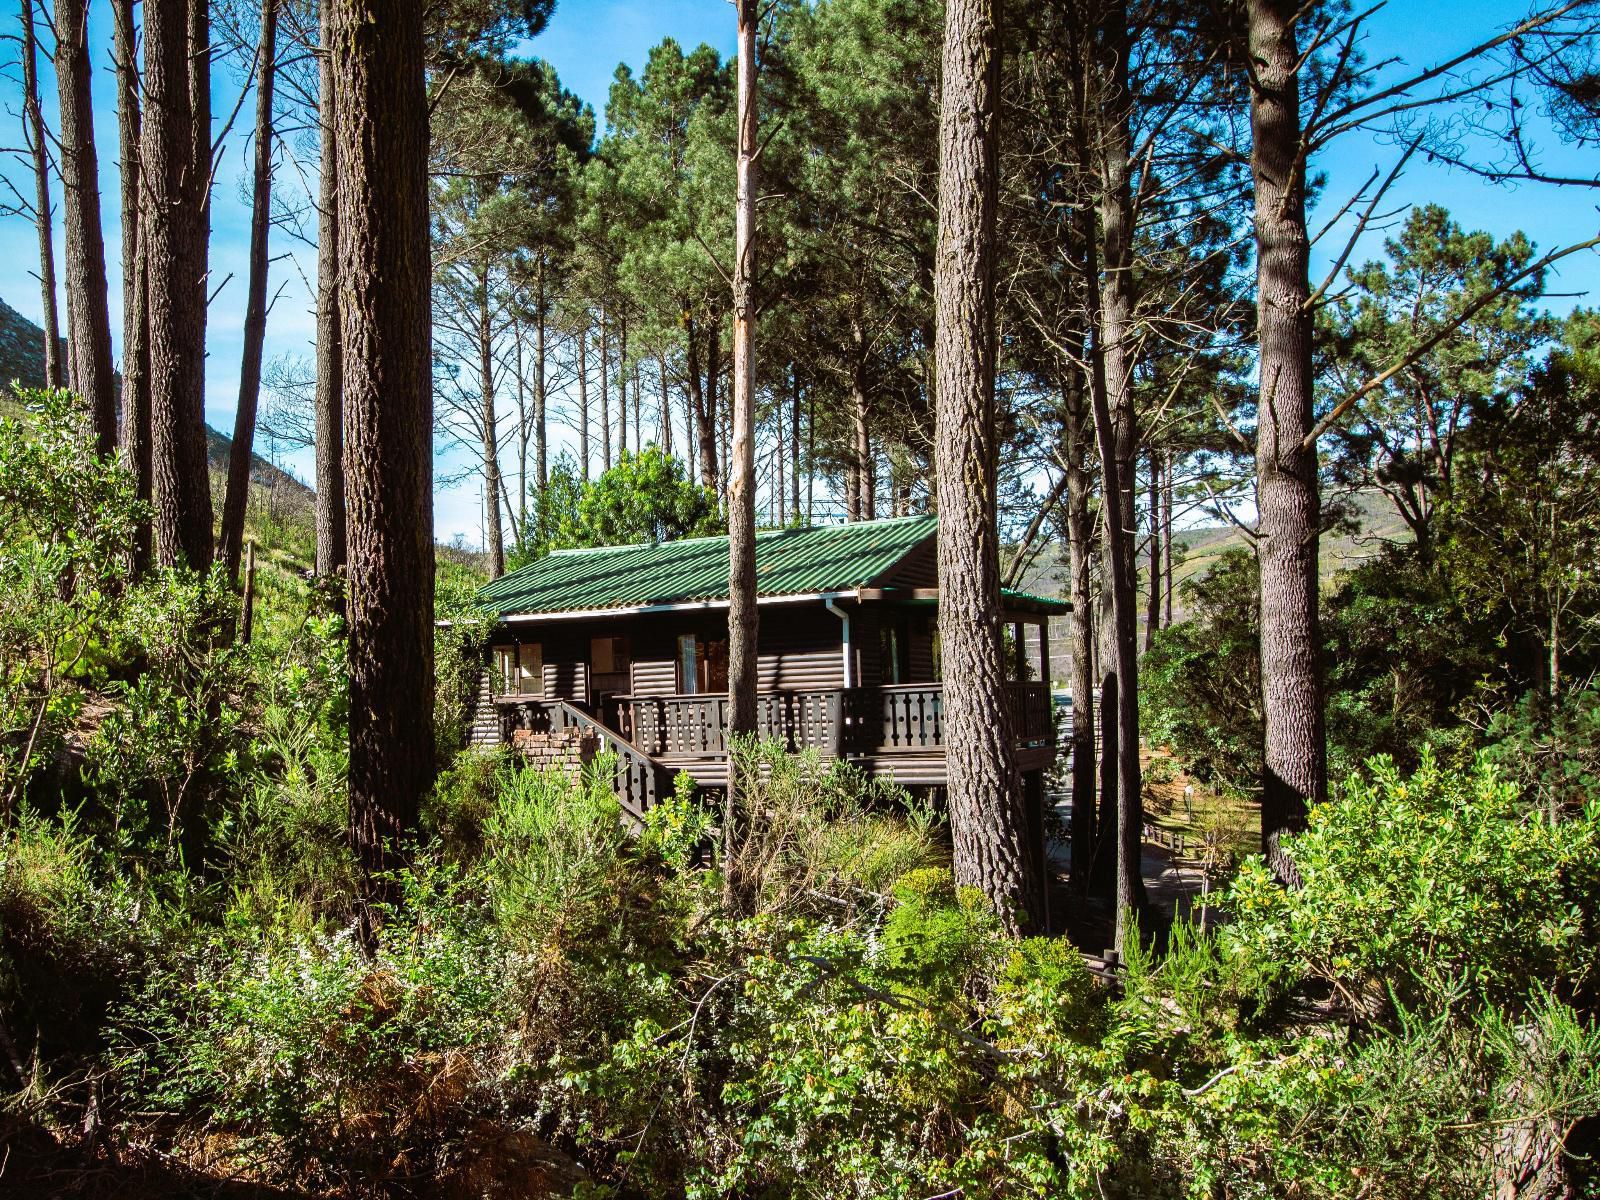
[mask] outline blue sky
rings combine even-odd
[[[734,12],[729,0],[561,0],[547,30],[525,49],[552,62],[566,85],[602,113],[609,86],[619,61],[639,71],[651,47],[668,35],[689,46],[707,41],[727,55],[733,50]],[[1441,202],[1465,225],[1503,236],[1521,228],[1546,250],[1600,233],[1600,192],[1531,186],[1499,187],[1417,161],[1391,193],[1395,203]],[[237,392],[247,255],[248,206],[243,198],[248,102],[216,176],[211,257],[214,287],[221,285],[209,316],[206,413],[209,424],[230,431]],[[1412,69],[1448,56],[1526,13],[1526,4],[1507,0],[1394,0],[1372,20],[1369,58],[1399,53]],[[94,0],[90,36],[97,47],[95,89],[103,203],[106,217],[114,335],[120,344],[116,146],[109,6]],[[314,252],[280,237],[274,248],[273,287],[284,286],[269,319],[267,357],[311,354],[313,326],[311,299],[302,281],[315,277]],[[0,298],[33,320],[41,313],[35,234],[26,219],[0,218]],[[1397,154],[1393,146],[1358,134],[1349,136],[1315,164],[1331,178],[1325,204],[1335,207],[1376,166],[1386,172]],[[459,533],[478,541],[477,486],[468,483],[436,494],[437,533],[443,540]],[[1595,302],[1589,293],[1600,286],[1600,259],[1591,252],[1563,263],[1556,290],[1578,295],[1550,301],[1553,308]],[[20,87],[12,70],[0,82],[0,145],[18,145]],[[221,118],[239,99],[239,67],[224,64],[215,74],[215,109]],[[1550,141],[1544,162],[1552,170],[1594,175],[1595,163]],[[54,84],[46,68],[43,84],[46,119],[55,122]],[[282,464],[306,476],[310,457],[278,455]],[[0,34],[15,34],[17,18],[12,8],[0,24]],[[1375,233],[1356,255],[1358,261],[1380,250]],[[25,178],[19,165],[7,163],[2,170],[21,184]],[[1343,239],[1330,237],[1318,253],[1330,254]],[[456,465],[449,458],[439,464],[444,472]]]

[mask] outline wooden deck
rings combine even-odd
[[[939,684],[908,685],[766,692],[758,697],[758,734],[764,739],[778,739],[793,753],[809,748],[909,786],[939,786],[948,782],[942,688]],[[727,777],[728,695],[720,694],[625,696],[614,700],[614,728],[566,703],[523,696],[498,698],[502,742],[517,728],[538,729],[580,721],[603,732],[607,747],[620,753],[618,795],[641,813],[655,802],[661,779],[685,771],[701,786],[719,787]],[[1019,769],[1027,773],[1046,769],[1055,759],[1053,712],[1049,687],[1043,683],[1008,683],[1008,698]]]

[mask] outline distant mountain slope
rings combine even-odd
[[[11,386],[14,382],[26,388],[44,387],[44,335],[40,327],[0,300],[0,398],[0,412],[12,409]],[[290,507],[302,507],[314,498],[314,491],[299,480],[257,455],[253,455],[251,481],[271,491]],[[225,478],[232,439],[208,426],[206,430],[208,461],[214,477],[213,486],[218,486],[218,477]]]
[[[1377,554],[1384,544],[1409,540],[1411,535],[1387,499],[1377,492],[1356,492],[1350,499],[1357,528],[1354,532],[1325,533],[1320,540],[1319,562],[1322,581],[1326,587],[1338,573],[1349,570]],[[1248,537],[1234,525],[1210,525],[1177,530],[1175,537],[1183,552],[1174,572],[1179,583],[1203,576],[1227,550],[1247,547]],[[1046,595],[1060,595],[1066,591],[1065,545],[1047,545],[1023,580],[1022,589]],[[1181,591],[1174,594],[1174,616],[1182,617]],[[1147,579],[1147,561],[1140,561],[1140,581]]]
[[[314,489],[291,474],[253,453],[251,478],[253,483],[275,491],[281,489],[283,496],[296,502],[310,503],[315,497]],[[207,425],[206,429],[208,462],[215,480],[225,480],[232,443],[231,438]]]
[[[0,300],[0,383],[8,393],[12,381],[21,383],[25,387],[42,387],[44,383],[44,355],[45,339],[41,328]]]

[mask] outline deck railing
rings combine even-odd
[[[827,755],[939,751],[945,744],[943,689],[938,683],[862,688],[762,693],[758,698],[757,725],[761,738],[783,741],[792,752],[813,747]],[[643,752],[657,758],[722,756],[727,750],[728,698],[720,694],[621,697],[624,733]],[[1054,738],[1050,691],[1043,683],[1010,683],[1007,700],[1016,745],[1026,747],[1048,746]]]
[[[586,735],[595,737],[603,749],[616,756],[614,789],[630,823],[642,827],[645,813],[671,791],[671,784],[653,759],[602,723],[566,701],[515,697],[515,703],[503,702],[500,711],[501,742],[511,742],[514,731],[521,729],[542,733],[574,727]]]

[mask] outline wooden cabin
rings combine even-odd
[[[530,750],[550,740],[577,739],[619,755],[618,794],[636,819],[686,771],[701,788],[717,788],[726,781],[728,538],[709,537],[654,544],[558,551],[486,585],[480,601],[499,615],[487,648],[487,669],[471,735],[479,743],[517,742]],[[796,750],[809,746],[911,787],[939,787],[947,783],[940,663],[936,519],[922,516],[757,534],[759,732]],[[1019,766],[1034,792],[1055,756],[1046,618],[1069,609],[1062,601],[1006,591],[1010,708]]]

